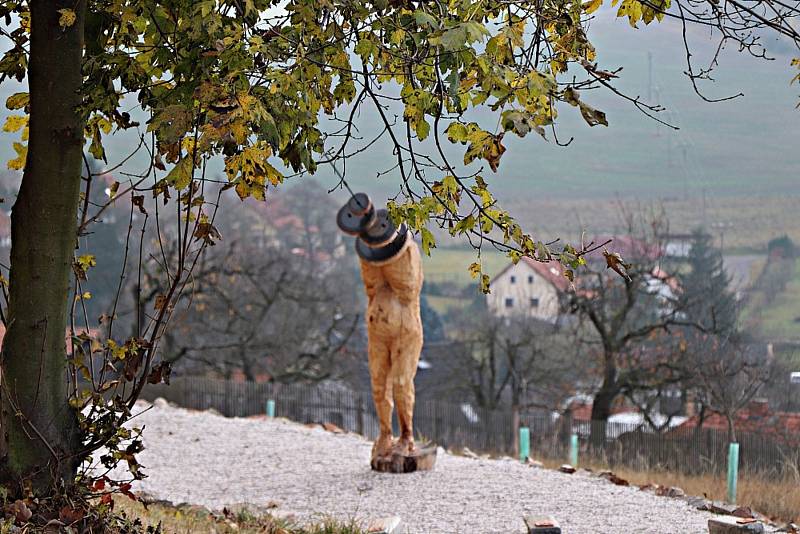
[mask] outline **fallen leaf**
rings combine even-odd
[[[16,500],[10,507],[10,511],[14,516],[18,523],[24,523],[28,521],[32,516],[32,512],[24,501],[20,500]]]

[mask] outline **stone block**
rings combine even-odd
[[[720,501],[711,501],[708,505],[708,510],[713,513],[727,515],[732,515],[734,511],[739,507],[735,504],[731,504]]]
[[[764,528],[763,524],[754,519],[740,518],[733,516],[721,516],[715,518],[709,519],[708,524],[709,534],[760,534],[764,533]]]
[[[528,534],[561,534],[561,529],[556,520],[551,517],[536,517],[530,516],[524,518],[524,520],[528,530]]]
[[[367,533],[372,534],[393,534],[401,523],[401,518],[398,516],[392,516],[373,520],[368,524]]]

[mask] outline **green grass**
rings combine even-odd
[[[423,268],[426,281],[434,283],[451,282],[458,285],[466,285],[474,282],[468,271],[468,266],[472,263],[478,261],[476,250],[466,248],[437,248],[431,250],[431,257],[423,256]],[[487,249],[482,251],[480,259],[485,273],[492,275],[499,273],[510,261],[505,255],[493,249]]]
[[[440,316],[445,314],[452,309],[457,308],[461,308],[469,305],[470,301],[469,299],[454,297],[429,295],[425,295],[429,304]]]
[[[128,517],[140,519],[145,526],[154,526],[161,525],[161,531],[167,534],[179,533],[249,534],[365,534],[366,530],[355,521],[341,522],[329,518],[312,525],[298,524],[288,520],[274,518],[270,515],[255,514],[246,508],[241,508],[225,514],[212,512],[200,506],[150,504],[146,507],[140,503],[121,497],[115,499],[115,511],[125,513]]]
[[[800,340],[800,261],[796,261],[794,268],[794,273],[785,290],[781,293],[770,303],[766,304],[762,294],[755,292],[743,314],[744,321],[750,326],[754,326],[763,337],[778,340]]]

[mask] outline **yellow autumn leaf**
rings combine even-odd
[[[196,137],[192,136],[188,136],[182,139],[181,145],[182,149],[191,155],[195,153],[198,142]]]
[[[236,121],[230,125],[231,132],[237,144],[244,144],[247,139],[248,130],[246,124],[240,121]]]
[[[6,105],[7,109],[12,110],[21,109],[26,106],[29,102],[29,93],[25,92],[19,92],[13,94],[8,97],[6,101]]]
[[[111,122],[108,120],[102,117],[98,117],[97,122],[98,127],[99,127],[102,132],[108,134],[111,132],[112,126]]]
[[[28,123],[28,116],[13,115],[7,116],[7,118],[3,126],[3,131],[8,132],[15,132],[17,131]]]
[[[266,173],[267,178],[270,183],[274,186],[276,186],[283,182],[284,177],[278,170],[274,168],[271,164],[264,162],[263,166],[264,166]]]
[[[73,10],[68,8],[57,10],[60,15],[59,20],[59,24],[63,31],[74,24],[76,19],[76,15]]]
[[[193,161],[191,156],[188,156],[181,159],[168,174],[165,178],[166,181],[178,190],[181,190],[187,187],[191,182],[193,167]]]
[[[13,159],[8,161],[7,167],[12,170],[21,170],[24,168],[27,154],[27,145],[21,144],[23,143],[13,142],[13,147],[17,154],[17,157]]]
[[[248,114],[251,108],[257,102],[255,98],[248,94],[240,94],[235,97],[243,114]]]
[[[604,0],[590,0],[583,3],[582,6],[586,14],[590,14],[600,8]]]
[[[96,259],[94,255],[90,254],[80,255],[77,259],[77,263],[80,265],[82,269],[87,270],[92,267],[96,266]]]
[[[20,26],[25,33],[30,34],[30,11],[25,11],[20,14]]]

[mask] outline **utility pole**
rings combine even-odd
[[[685,142],[680,145],[682,154],[682,161],[684,178],[683,187],[683,192],[684,200],[688,200],[688,174],[689,176],[687,150],[689,146]]]

